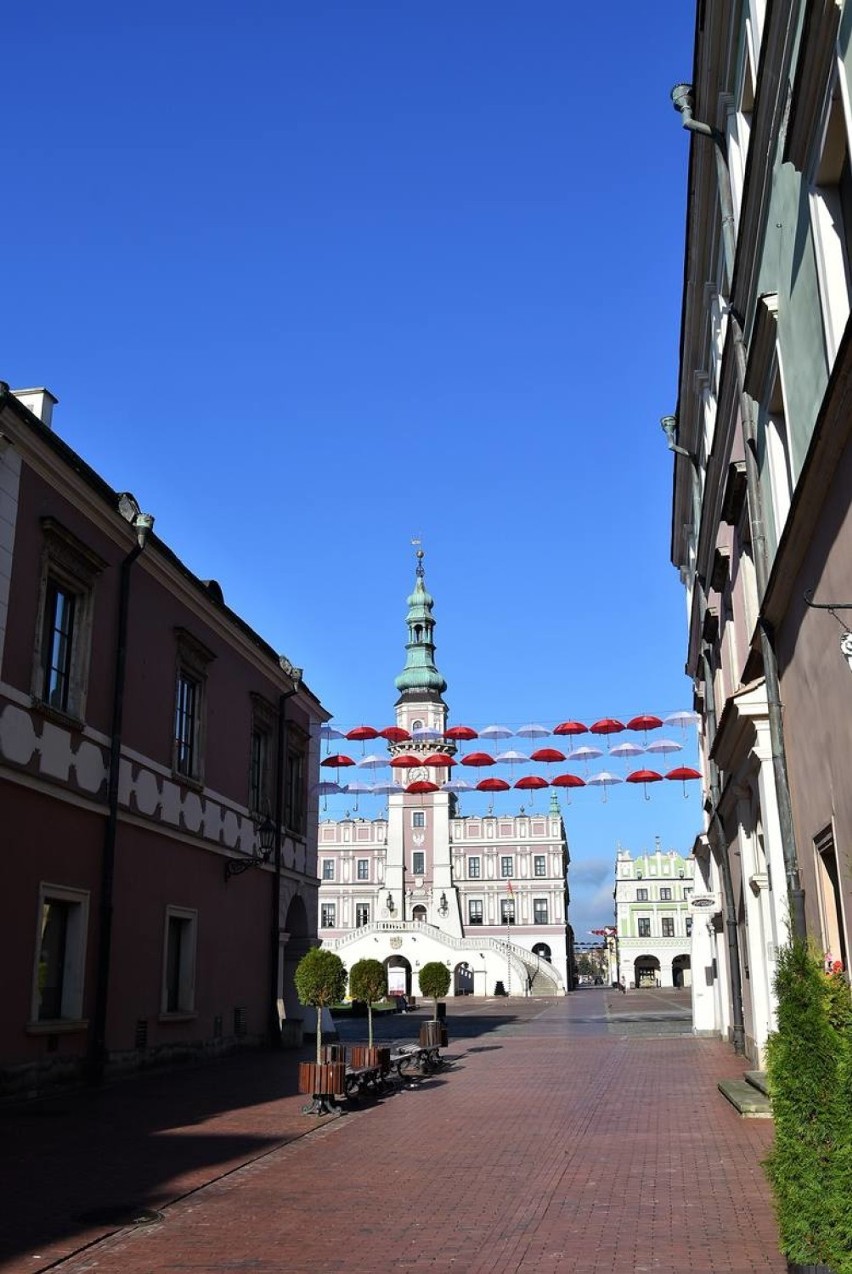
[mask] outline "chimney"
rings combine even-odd
[[[51,392],[44,387],[15,390],[11,390],[12,394],[48,428],[52,427],[52,414],[54,405],[59,401]]]

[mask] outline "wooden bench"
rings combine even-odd
[[[383,1086],[383,1077],[381,1065],[373,1066],[347,1067],[345,1077],[345,1095],[350,1098],[356,1097],[366,1092],[378,1092]]]
[[[430,1074],[444,1063],[437,1047],[425,1047],[418,1044],[400,1046],[391,1052],[390,1062],[392,1067],[400,1078],[411,1077],[415,1072],[421,1076]]]

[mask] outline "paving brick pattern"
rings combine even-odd
[[[784,1272],[770,1201],[760,1163],[772,1140],[772,1123],[742,1120],[716,1090],[717,1079],[742,1074],[742,1064],[725,1045],[684,1034],[687,996],[672,992],[620,994],[592,988],[560,1001],[451,1001],[449,1064],[437,1077],[337,1118],[311,1122],[300,1114],[302,1099],[293,1093],[294,1059],[268,1055],[117,1086],[80,1103],[96,1124],[82,1141],[79,1107],[58,1123],[30,1117],[31,1155],[52,1154],[41,1208],[34,1208],[26,1172],[11,1188],[21,1207],[8,1235],[6,1273],[56,1268],[67,1274],[168,1274],[222,1271],[375,1274],[390,1270],[509,1274],[639,1274]],[[158,1211],[164,1219],[114,1232],[72,1223],[84,1200],[132,1193],[137,1204]],[[383,1038],[414,1039],[419,1015],[376,1023]],[[349,1023],[341,1032],[363,1039],[366,1023]],[[39,1225],[50,1241],[34,1247]],[[26,1114],[14,1114],[5,1123],[26,1123]],[[145,1123],[139,1108],[158,1111]],[[222,1104],[228,1087],[233,1109]],[[3,1159],[9,1159],[4,1127]]]

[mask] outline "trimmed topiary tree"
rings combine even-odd
[[[317,1064],[321,1064],[321,1048],[322,1034],[321,1021],[322,1009],[339,1002],[345,997],[347,979],[346,970],[341,959],[334,952],[317,947],[308,951],[302,958],[296,968],[294,978],[297,994],[302,1005],[315,1007],[317,1014]]]
[[[775,1144],[764,1166],[773,1190],[783,1252],[791,1266],[825,1265],[835,1274],[852,1274],[852,1003],[848,986],[840,974],[825,974],[820,956],[799,938],[780,951],[775,981],[778,1027],[767,1045],[767,1078],[775,1125]]]
[[[379,960],[366,958],[355,963],[349,973],[349,993],[352,998],[366,1003],[368,1011],[368,1047],[373,1048],[372,1005],[387,995],[387,972],[385,966]]]
[[[437,1022],[437,1005],[438,999],[446,995],[450,985],[450,973],[445,964],[436,961],[427,963],[419,972],[419,986],[422,994],[433,999],[434,1003],[434,1011],[433,1020]]]

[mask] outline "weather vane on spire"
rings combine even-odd
[[[415,550],[418,561],[416,573],[419,577],[423,577],[425,573],[423,565],[424,552],[422,548],[422,541],[421,536],[417,535],[411,539],[411,543]]]

